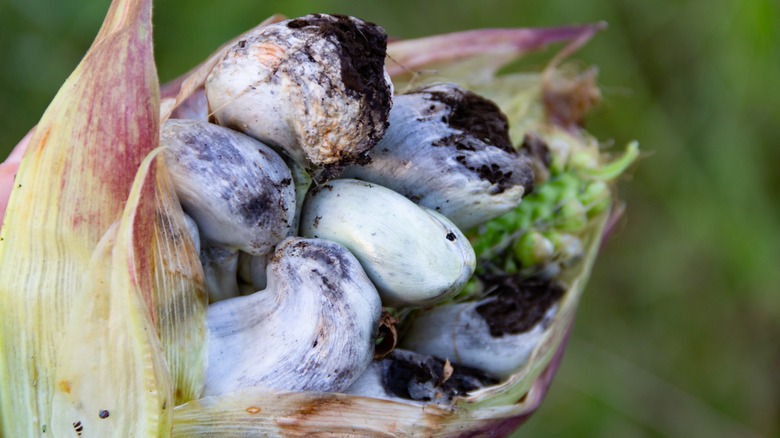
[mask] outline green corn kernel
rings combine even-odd
[[[520,263],[524,267],[530,267],[546,263],[552,258],[554,251],[554,245],[543,235],[536,231],[529,231],[516,241],[513,247],[514,256]]]

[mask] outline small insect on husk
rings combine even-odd
[[[438,302],[460,291],[474,272],[476,261],[474,251],[467,239],[455,225],[442,215],[419,206],[397,193],[379,185],[352,179],[335,179],[310,191],[303,207],[300,232],[302,236],[323,238],[343,244],[356,256],[379,291],[385,306],[421,306]]]
[[[382,28],[352,17],[316,14],[265,26],[247,34],[231,48],[211,72],[205,84],[209,104],[219,124],[233,128],[281,149],[307,169],[365,160],[364,156],[382,137],[388,124],[388,115],[392,102],[392,84],[384,67],[387,37]]]
[[[266,289],[247,296],[237,297],[211,305],[208,312],[209,342],[209,356],[204,396],[217,395],[251,387],[260,387],[281,391],[343,391],[361,375],[371,362],[374,352],[375,333],[381,313],[381,304],[378,293],[353,255],[339,244],[319,239],[289,238],[280,244],[268,265]]]
[[[427,86],[396,97],[390,115],[390,126],[384,138],[369,154],[371,161],[364,165],[350,165],[341,176],[375,182],[398,192],[422,206],[432,209],[446,216],[461,229],[465,230],[512,210],[520,203],[523,196],[532,190],[534,178],[530,159],[514,149],[509,138],[507,118],[493,102],[454,84],[447,83]]]

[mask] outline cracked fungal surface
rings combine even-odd
[[[486,321],[490,329],[490,334],[494,337],[498,337],[526,332],[542,321],[549,310],[563,295],[565,291],[564,286],[551,279],[538,277],[524,278],[518,275],[503,275],[485,280],[486,287],[491,290],[490,295],[493,299],[485,301],[475,309]]]
[[[524,196],[533,189],[534,178],[530,160],[525,154],[514,149],[509,139],[507,119],[493,102],[453,84],[439,84],[418,89],[407,94],[397,96],[390,114],[390,127],[382,140],[369,154],[371,163],[349,166],[342,176],[374,182],[395,190],[418,204],[434,210],[446,216],[462,229],[467,229],[496,217],[516,207]]]
[[[209,76],[206,85],[206,93],[219,123],[241,131],[281,149],[307,169],[323,166],[341,166],[351,162],[364,162],[366,153],[381,139],[388,125],[388,115],[392,102],[392,85],[384,67],[387,37],[381,27],[351,17],[315,14],[267,26],[248,34],[231,48]]]
[[[564,286],[548,279],[505,275],[485,280],[487,296],[480,301],[446,304],[432,309],[421,315],[412,322],[400,344],[402,348],[441,358],[450,358],[454,363],[478,369],[496,377],[505,378],[520,369],[527,361],[558,313],[558,303],[564,292]]]

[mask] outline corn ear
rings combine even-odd
[[[152,53],[151,0],[117,0],[112,3],[103,26],[86,56],[61,88],[37,126],[17,174],[0,236],[0,422],[3,437],[83,433],[96,436],[156,436],[169,434],[173,404],[198,397],[203,385],[205,362],[205,299],[203,275],[193,244],[184,227],[182,213],[164,168],[150,156],[143,167],[141,163],[157,146],[159,131],[159,87]]]
[[[273,394],[257,389],[200,399],[205,369],[206,301],[203,274],[163,161],[155,158],[160,122],[199,91],[211,67],[222,51],[165,89],[162,106],[152,54],[151,0],[115,0],[91,50],[57,95],[35,131],[17,177],[0,237],[0,423],[3,436],[67,435],[122,436],[233,436],[328,434],[338,436],[455,436],[507,432],[539,406],[559,359],[580,296],[596,254],[609,209],[590,217],[580,236],[587,251],[584,260],[561,273],[567,290],[556,318],[526,365],[505,382],[462,397],[447,407],[382,400],[338,394],[298,393]],[[551,29],[476,31],[389,44],[388,66],[398,90],[445,78],[495,98],[515,126],[514,141],[529,129],[560,129],[551,127],[545,74],[495,77],[499,68],[518,56],[557,41],[571,42],[551,65],[586,42],[603,24]],[[278,15],[261,24],[279,21]]]
[[[565,285],[566,291],[553,322],[525,365],[504,382],[456,399],[452,406],[426,405],[335,394],[303,393],[270,393],[261,389],[250,389],[220,396],[207,397],[178,406],[174,413],[173,436],[212,436],[239,437],[262,436],[416,436],[424,437],[477,436],[488,434],[507,435],[535,410],[543,399],[561,356],[581,296],[600,245],[602,232],[609,216],[609,208],[593,216],[578,234],[586,251],[582,261],[567,268],[558,279]],[[452,81],[494,99],[509,118],[511,126],[519,126],[512,133],[512,140],[518,144],[528,130],[562,129],[553,125],[543,98],[548,91],[545,78],[550,73],[518,74],[495,76],[498,69],[519,56],[558,41],[570,41],[559,57],[568,54],[583,44],[605,25],[599,24],[550,29],[491,30],[466,32],[407,41],[392,42],[388,46],[387,68],[391,73],[397,91],[440,81]],[[592,139],[583,132],[572,135],[573,149],[590,147]],[[554,69],[561,58],[554,59],[549,68]]]

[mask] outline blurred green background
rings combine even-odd
[[[564,363],[543,407],[516,436],[710,436],[717,437],[780,436],[780,242],[778,201],[780,197],[780,87],[780,6],[777,0],[608,0],[593,2],[564,0],[358,1],[169,0],[156,3],[155,18],[156,57],[162,82],[188,70],[222,43],[277,11],[293,17],[311,12],[342,12],[382,24],[393,37],[411,37],[479,27],[545,26],[606,20],[610,27],[576,55],[577,60],[600,66],[604,103],[589,119],[589,129],[602,139],[620,145],[637,138],[646,154],[619,187],[629,207],[618,231],[606,245],[585,295]],[[35,124],[51,98],[92,42],[109,0],[0,0],[0,144],[3,156]]]

